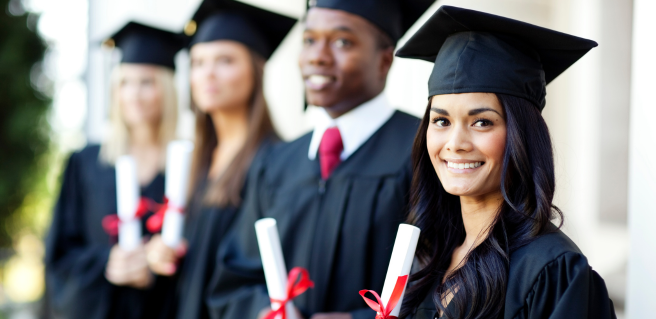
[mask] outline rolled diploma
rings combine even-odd
[[[287,294],[286,290],[288,276],[286,267],[282,252],[281,245],[276,220],[272,218],[264,218],[255,222],[256,234],[264,271],[269,297],[273,299],[284,300]],[[286,304],[286,316],[290,319],[297,319],[292,300]],[[279,309],[280,304],[272,301],[271,308],[275,310]],[[281,319],[280,315],[275,319]]]
[[[117,192],[117,201],[118,215],[120,220],[119,227],[119,236],[118,234],[119,247],[124,250],[129,251],[138,247],[141,241],[141,220],[134,218],[138,205],[140,194],[137,173],[136,163],[133,156],[125,155],[118,158],[115,165]]]
[[[382,293],[381,299],[386,305],[390,298],[397,280],[399,276],[409,275],[413,261],[420,233],[420,229],[414,226],[406,224],[400,224],[395,241],[391,258]],[[389,315],[393,316],[398,316],[401,308],[405,291],[405,286],[403,293],[396,306]]]
[[[192,153],[194,147],[191,141],[177,140],[169,143],[167,150],[165,193],[171,207],[167,211],[165,215],[162,227],[162,240],[168,246],[174,248],[178,246],[181,241],[185,218],[182,212],[177,209],[183,209],[186,205]]]

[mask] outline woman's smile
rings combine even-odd
[[[447,170],[452,173],[461,174],[471,173],[477,171],[486,162],[482,161],[461,160],[459,159],[449,159],[447,160],[443,160],[443,163],[447,166]]]

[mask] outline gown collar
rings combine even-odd
[[[315,120],[314,129],[309,147],[308,158],[312,160],[316,159],[319,146],[324,133],[328,128],[336,126],[339,130],[342,137],[344,148],[340,156],[341,160],[345,160],[356,151],[361,146],[381,127],[389,120],[396,110],[390,105],[384,93],[380,93],[379,95],[337,118],[333,120],[323,108],[318,108],[319,110]]]

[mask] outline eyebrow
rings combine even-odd
[[[434,107],[431,107],[431,111],[445,116],[449,116],[449,114],[446,110]]]
[[[339,31],[343,32],[354,33],[354,29],[350,28],[346,26],[340,26],[330,29],[330,31]],[[305,27],[304,32],[312,32],[316,30],[310,28],[306,28]]]
[[[502,115],[497,111],[491,108],[485,107],[481,107],[483,108],[478,108],[470,110],[468,113],[469,116],[477,115],[484,112],[491,111],[496,113],[500,116]]]
[[[468,113],[469,116],[472,116],[477,115],[484,112],[491,111],[496,113],[501,116],[501,114],[497,111],[491,108],[483,107],[482,108],[478,108],[470,110]],[[449,116],[449,114],[446,110],[434,107],[431,107],[431,111],[445,116]]]

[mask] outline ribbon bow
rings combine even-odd
[[[164,202],[161,204],[154,201],[148,198],[141,197],[139,201],[135,214],[133,218],[140,219],[150,211],[156,212],[146,221],[146,228],[152,233],[158,232],[161,229],[166,211],[170,208],[174,208],[178,211],[182,212],[182,209],[170,205],[168,198],[164,197]],[[119,216],[115,214],[104,216],[102,222],[102,226],[106,233],[107,233],[111,236],[117,236],[119,226],[122,222]]]
[[[270,311],[264,319],[273,319],[280,314],[282,319],[286,319],[286,313],[285,308],[287,303],[302,294],[308,289],[314,287],[314,283],[309,278],[309,274],[307,270],[301,267],[294,267],[289,274],[287,284],[287,293],[285,299],[282,300],[271,298],[271,302],[277,303],[280,305],[277,310]]]
[[[396,316],[390,316],[390,314],[395,307],[402,296],[408,277],[408,275],[398,277],[391,296],[386,307],[382,302],[379,295],[375,291],[371,290],[360,290],[359,293],[367,304],[372,309],[377,312],[375,319],[396,319]],[[375,297],[378,303],[364,296],[368,292],[372,293]]]

